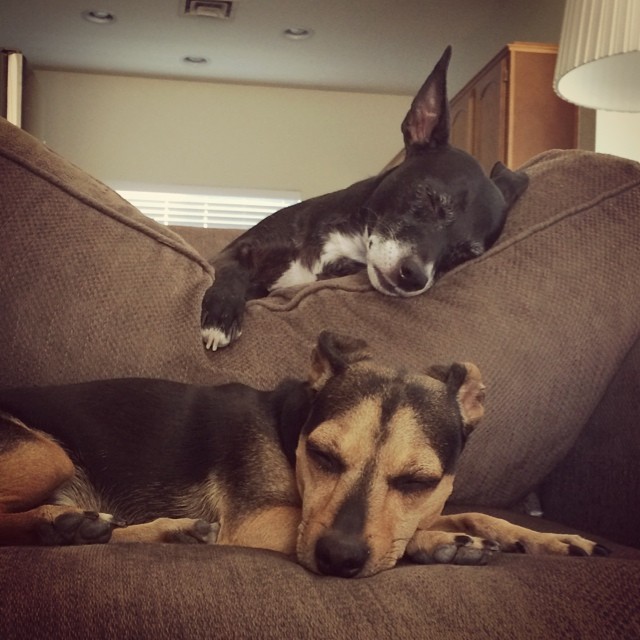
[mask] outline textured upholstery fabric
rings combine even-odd
[[[213,384],[235,379],[268,388],[283,376],[304,375],[316,333],[325,328],[356,333],[370,341],[372,353],[389,364],[423,368],[433,363],[467,359],[479,364],[488,387],[487,416],[466,447],[455,483],[455,502],[510,506],[540,484],[551,516],[639,547],[638,472],[638,342],[640,321],[640,166],[624,160],[582,152],[548,152],[527,165],[532,186],[511,213],[501,241],[484,256],[446,275],[425,295],[402,301],[374,293],[365,278],[356,276],[283,291],[250,303],[241,341],[215,354],[205,353],[199,337],[200,300],[213,275],[206,262],[235,235],[235,231],[169,230],[152,223],[98,182],[0,118],[0,387],[56,383],[122,376],[150,376]],[[502,556],[487,567],[404,566],[361,581],[316,577],[278,554],[244,549],[170,545],[111,545],[73,548],[0,548],[0,639],[43,638],[351,638],[640,638],[640,551],[618,546],[610,559]],[[560,526],[533,519],[534,527],[559,530]]]
[[[146,218],[116,194],[6,122],[0,120],[0,236],[2,244],[0,253],[1,351],[4,363],[12,363],[0,372],[0,385],[41,384],[130,375],[134,376],[157,375],[184,377],[187,372],[207,364],[198,335],[201,296],[211,280],[209,266],[179,236]]]
[[[89,637],[168,640],[180,639],[295,639],[468,640],[580,638],[596,640],[637,638],[640,633],[640,610],[637,605],[640,580],[640,560],[617,558],[599,559],[504,556],[484,567],[427,566],[405,565],[363,580],[318,577],[275,553],[247,549],[133,544],[51,549],[19,548],[0,549],[0,637],[10,640],[45,638],[84,640]]]

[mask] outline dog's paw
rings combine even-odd
[[[215,284],[207,290],[202,302],[201,325],[201,332],[205,348],[214,351],[228,345],[240,336],[245,304],[244,291],[235,289],[223,282]]]
[[[566,555],[587,557],[588,556],[606,556],[610,555],[610,550],[605,546],[577,535],[567,534],[541,533],[531,531],[524,535],[520,536],[518,540],[513,543],[511,550],[522,553],[535,554]]]
[[[228,334],[222,328],[210,326],[212,327],[203,327],[201,331],[202,336],[205,348],[212,351],[216,351],[218,349],[229,345],[233,340],[238,338],[241,335],[241,331],[238,331],[233,334]]]
[[[83,512],[70,512],[59,515],[52,521],[38,525],[37,533],[41,544],[49,546],[93,544],[103,544],[109,542],[114,528],[124,526],[124,524],[108,514],[87,511]]]
[[[500,545],[494,541],[462,534],[422,531],[420,536],[412,540],[407,547],[406,555],[412,562],[422,564],[486,565],[500,550]]]
[[[195,520],[182,519],[175,521],[177,526],[172,530],[167,531],[163,540],[168,543],[191,544],[215,544],[217,540],[220,527],[219,523],[211,523],[201,519]]]

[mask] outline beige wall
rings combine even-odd
[[[596,131],[595,150],[602,153],[606,153],[640,161],[640,113],[611,112],[598,110],[596,120]]]
[[[104,182],[130,182],[299,191],[304,198],[332,191],[378,172],[402,146],[400,125],[412,97],[248,86],[35,70],[32,77],[31,102],[25,126],[59,153]]]

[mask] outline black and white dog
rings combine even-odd
[[[202,333],[206,348],[214,350],[227,345],[240,335],[246,301],[265,296],[274,289],[352,274],[366,268],[371,285],[382,293],[393,296],[415,296],[427,290],[438,276],[459,264],[483,253],[496,241],[502,230],[508,210],[529,184],[525,173],[511,171],[501,163],[495,164],[488,178],[474,157],[449,144],[449,112],[446,85],[446,74],[451,53],[449,46],[414,99],[401,127],[405,146],[405,158],[401,164],[379,175],[357,183],[343,190],[307,200],[276,212],[236,239],[214,259],[215,281],[205,294],[202,306]]]

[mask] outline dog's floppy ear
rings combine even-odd
[[[429,369],[428,374],[444,383],[450,396],[457,402],[463,422],[463,434],[465,439],[481,419],[484,413],[485,386],[478,368],[474,363],[455,363],[448,367],[436,365]]]
[[[451,46],[447,46],[440,59],[417,94],[401,126],[407,155],[413,151],[422,148],[436,148],[447,144],[449,139],[449,111],[446,84],[446,75],[451,53]]]
[[[502,193],[508,208],[512,205],[528,187],[529,181],[529,177],[523,171],[513,171],[507,168],[503,163],[498,161],[493,167],[490,173],[490,177]]]
[[[368,345],[364,340],[324,330],[319,336],[316,346],[312,351],[311,360],[311,369],[309,375],[309,383],[313,389],[320,390],[326,383],[329,378],[344,371],[350,364],[371,358],[366,351]]]

